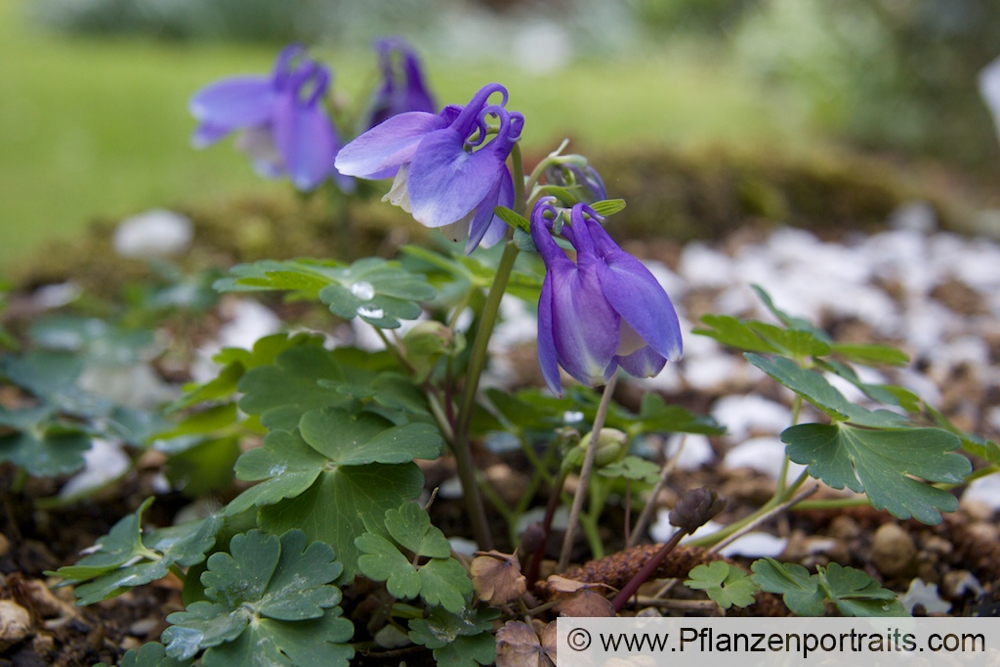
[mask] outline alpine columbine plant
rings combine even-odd
[[[435,113],[437,108],[434,99],[427,86],[419,58],[408,42],[400,37],[387,37],[375,41],[374,48],[378,55],[382,80],[381,84],[374,94],[362,124],[362,129],[367,130],[392,116],[407,112],[415,111]]]
[[[507,90],[495,82],[480,89],[465,107],[448,106],[439,114],[415,111],[393,116],[350,142],[337,154],[336,167],[342,173],[369,179],[396,178],[386,199],[412,214],[417,221],[430,228],[440,228],[455,241],[467,237],[466,253],[480,245],[489,246],[503,238],[508,226],[493,213],[496,206],[512,207],[514,200],[514,184],[506,162],[523,129],[523,115],[506,110]],[[503,95],[500,104],[489,104],[489,98],[496,93]],[[489,118],[497,119],[498,125],[490,128]]]
[[[581,383],[592,385],[605,384],[619,367],[637,378],[657,375],[668,360],[677,361],[683,351],[677,315],[668,295],[645,266],[618,246],[599,223],[600,217],[587,204],[577,203],[571,210],[569,223],[562,226],[562,234],[576,250],[576,261],[571,260],[552,238],[549,228],[559,211],[552,203],[552,198],[544,198],[537,203],[532,213],[530,233],[547,269],[538,306],[538,357],[544,379],[554,393],[561,394],[560,366]]]
[[[351,190],[352,181],[337,174],[333,168],[340,141],[322,102],[331,80],[330,68],[309,59],[301,45],[290,45],[280,52],[270,76],[245,75],[228,78],[205,87],[190,99],[189,109],[200,124],[191,139],[196,147],[207,146],[236,131],[242,131],[238,144],[249,156],[258,172],[270,178],[287,176],[298,190],[313,190],[330,176],[334,176],[340,189]]]

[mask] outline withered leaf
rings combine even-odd
[[[494,606],[501,606],[509,603],[517,599],[526,592],[526,580],[520,569],[520,564],[516,554],[507,555],[494,550],[487,552],[480,552],[472,562],[470,568],[474,588],[480,599]]]

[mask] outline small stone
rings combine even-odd
[[[861,534],[861,529],[857,521],[850,517],[845,515],[841,515],[833,519],[830,524],[828,531],[829,535],[839,540],[846,541],[851,540],[857,537]]]
[[[156,209],[124,219],[113,234],[113,246],[120,256],[132,258],[164,257],[177,256],[187,249],[193,237],[193,226],[191,220],[180,214],[162,209]]]
[[[30,613],[24,608],[11,600],[0,600],[0,653],[26,639],[31,631]]]
[[[892,578],[902,576],[913,572],[916,564],[917,549],[911,537],[902,527],[894,523],[885,523],[875,533],[872,545],[872,560],[878,570],[887,577]]]

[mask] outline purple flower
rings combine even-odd
[[[413,111],[435,113],[436,105],[426,85],[419,59],[409,43],[399,37],[388,37],[376,41],[374,46],[379,58],[379,65],[382,75],[382,83],[374,94],[362,126],[366,130],[397,114]]]
[[[569,223],[563,226],[562,233],[576,250],[576,261],[571,260],[550,235],[549,228],[558,211],[547,197],[535,205],[531,221],[531,234],[547,268],[538,308],[538,356],[544,380],[554,393],[561,394],[560,366],[581,383],[596,385],[606,383],[619,366],[635,377],[649,377],[659,373],[667,360],[677,361],[683,352],[677,315],[667,294],[645,266],[618,246],[599,223],[599,216],[587,205],[578,202],[571,210]]]
[[[608,198],[605,184],[597,171],[587,164],[585,159],[579,157],[579,160],[559,162],[548,166],[544,171],[547,182],[570,190],[577,200],[586,203],[594,203]]]
[[[291,44],[280,53],[270,76],[247,75],[228,78],[203,88],[190,99],[189,109],[200,123],[192,138],[193,144],[200,149],[235,131],[243,131],[237,143],[250,157],[259,173],[274,178],[286,175],[299,190],[312,190],[330,176],[335,176],[341,189],[350,189],[354,183],[334,172],[334,161],[339,145],[339,139],[322,103],[331,79],[330,69],[304,56],[305,48]]]
[[[514,200],[514,186],[506,161],[523,128],[523,115],[505,110],[507,90],[499,84],[489,84],[478,91],[465,107],[448,106],[439,114],[415,111],[394,115],[342,147],[335,161],[340,173],[370,179],[396,178],[385,199],[404,209],[425,226],[440,229],[455,240],[468,236],[466,253],[481,245],[490,246],[504,237],[507,227],[493,212],[497,205],[511,207]],[[495,92],[503,95],[500,104],[490,104],[489,99]],[[489,118],[498,120],[498,128],[489,129]]]

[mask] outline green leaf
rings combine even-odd
[[[889,385],[879,385],[862,382],[856,372],[848,365],[835,360],[821,360],[816,363],[817,368],[830,372],[845,379],[866,394],[869,398],[887,405],[892,405],[902,407],[910,412],[919,412],[920,399],[917,395],[903,388]]]
[[[607,217],[626,209],[626,204],[625,199],[618,199],[603,200],[592,203],[591,207],[597,214],[603,217]]]
[[[415,503],[404,503],[400,508],[388,510],[385,516],[385,526],[391,536],[400,545],[417,555],[434,558],[449,558],[451,554],[451,546],[440,529],[431,525],[430,517],[425,510]]]
[[[114,524],[108,534],[98,539],[94,547],[90,548],[87,554],[74,565],[60,568],[55,574],[69,580],[86,580],[112,570],[116,569],[142,552],[143,546],[141,536],[141,515],[154,502],[152,497],[145,500],[135,512],[127,515]]]
[[[350,413],[342,409],[325,408],[308,412],[301,418],[300,429],[303,439],[316,450],[329,458],[331,464],[349,466],[363,465],[371,463],[403,463],[418,459],[434,459],[441,455],[444,443],[436,427],[425,423],[412,423],[394,427],[388,420],[371,413]]]
[[[521,229],[526,231],[530,231],[530,223],[528,219],[522,216],[511,209],[501,206],[496,206],[493,213],[513,229]]]
[[[22,468],[30,475],[36,477],[53,477],[74,472],[82,468],[85,462],[84,455],[91,447],[92,441],[90,435],[77,431],[67,430],[51,428],[25,430],[0,436],[0,462],[9,461],[15,465]]]
[[[955,435],[961,440],[963,450],[988,462],[995,465],[1000,465],[1000,446],[995,442],[976,435],[967,433],[958,428],[942,413],[931,406],[927,406],[928,412],[935,423],[942,428]]]
[[[463,608],[459,613],[452,613],[439,607],[431,610],[427,618],[411,620],[409,624],[409,637],[415,643],[431,649],[439,649],[447,646],[462,637],[472,637],[489,633],[492,627],[492,623],[500,614],[499,610],[488,608]]]
[[[661,473],[660,467],[654,463],[633,455],[629,455],[620,460],[598,469],[597,474],[603,477],[614,479],[622,478],[654,484],[659,480]]]
[[[882,588],[880,584],[862,571],[851,567],[844,567],[835,562],[824,568],[817,568],[821,586],[830,600],[834,601],[839,611],[845,616],[865,617],[872,616],[908,616],[903,606],[897,599],[893,592]]]
[[[485,633],[474,636],[460,636],[452,643],[432,651],[436,665],[440,667],[473,667],[492,664],[496,658],[496,640],[492,635]]]
[[[692,333],[710,337],[725,345],[744,351],[774,353],[779,352],[774,345],[764,340],[745,323],[734,317],[726,315],[705,315],[700,320],[710,328],[695,328]]]
[[[771,313],[783,324],[788,328],[811,332],[815,337],[830,343],[831,342],[827,334],[822,330],[814,326],[809,320],[795,316],[792,316],[777,308],[770,296],[763,288],[755,284],[752,287],[758,296]]]
[[[151,642],[143,645],[138,649],[130,649],[123,657],[119,667],[189,667],[191,663],[186,660],[176,660],[166,656],[164,646],[157,642]],[[101,667],[105,663],[100,663],[97,667]]]
[[[354,633],[350,622],[340,617],[341,590],[329,583],[338,578],[342,568],[329,545],[319,542],[308,544],[302,531],[288,531],[280,538],[253,530],[233,537],[230,543],[230,553],[214,553],[201,577],[207,601],[192,603],[184,611],[171,613],[166,620],[172,624],[163,633],[167,655],[181,659],[191,659],[203,650],[202,662],[205,666],[244,664],[267,665],[346,665],[353,655],[353,648],[346,644]]]
[[[375,581],[385,581],[389,594],[400,599],[411,599],[419,595],[422,583],[416,568],[389,540],[377,534],[367,533],[356,538],[355,544],[362,553],[358,560],[358,567],[364,575]]]
[[[648,393],[643,396],[640,406],[639,417],[641,428],[644,433],[658,432],[678,433],[696,433],[708,435],[720,435],[725,432],[725,428],[708,415],[697,415],[678,405],[667,405],[660,395],[653,393]]]
[[[212,548],[223,525],[224,517],[220,514],[212,514],[204,519],[158,529],[151,531],[144,541],[146,548],[159,552],[165,561],[186,567],[201,563],[205,558],[205,554]]]
[[[689,572],[689,579],[684,582],[687,587],[697,590],[702,590],[723,609],[728,609],[732,606],[747,607],[755,602],[754,594],[760,589],[747,574],[739,568],[723,561],[718,561],[705,565],[698,565]]]
[[[959,505],[957,499],[948,492],[920,481],[960,484],[971,470],[971,463],[963,456],[953,453],[962,445],[958,437],[941,429],[921,428],[882,430],[863,429],[846,424],[803,424],[786,429],[781,435],[789,458],[795,462],[808,466],[809,474],[838,489],[846,487],[858,493],[865,492],[874,508],[885,509],[899,519],[914,518],[926,524],[935,525],[941,521],[940,511],[955,511]]]
[[[869,365],[875,363],[893,366],[905,366],[909,361],[909,356],[904,352],[892,346],[875,344],[859,344],[833,343],[831,346],[834,353],[844,359],[865,365]]]
[[[744,355],[748,361],[780,383],[800,395],[835,420],[842,421],[847,420],[853,405],[819,373],[799,367],[794,361],[780,357],[772,360],[756,354],[748,353]]]
[[[452,558],[434,558],[419,568],[418,572],[421,582],[420,595],[428,604],[434,606],[439,605],[453,613],[457,613],[465,607],[473,592],[473,587],[467,571],[458,561]]]
[[[128,588],[139,586],[163,578],[174,564],[185,566],[195,565],[203,561],[206,553],[214,544],[216,536],[222,527],[222,516],[212,515],[204,519],[153,531],[143,539],[141,535],[141,515],[153,501],[150,497],[133,513],[120,520],[107,535],[99,539],[92,551],[75,565],[61,568],[54,573],[75,584],[74,593],[81,605],[87,605],[118,595]]]
[[[171,410],[178,410],[201,402],[228,399],[236,393],[238,382],[247,370],[261,366],[273,365],[278,354],[293,347],[304,346],[322,347],[325,339],[321,336],[302,332],[290,335],[283,333],[275,334],[258,339],[254,344],[252,350],[237,348],[225,348],[213,357],[213,361],[222,367],[215,379],[201,385],[192,384],[185,387],[185,394],[171,406]]]
[[[798,329],[787,329],[763,322],[749,321],[745,325],[766,341],[775,347],[779,352],[796,359],[802,359],[813,356],[821,356],[828,355],[831,351],[831,347],[825,338],[818,337],[813,331]]]
[[[248,450],[241,455],[235,466],[236,476],[243,481],[263,481],[245,491],[227,505],[227,515],[234,516],[252,507],[273,504],[287,498],[298,496],[312,486],[326,466],[327,458],[304,442],[298,432],[273,431],[264,438],[263,447]]]
[[[341,584],[353,580],[358,570],[357,560],[360,553],[354,543],[355,538],[367,532],[384,532],[383,519],[387,510],[397,508],[404,502],[416,497],[423,490],[423,475],[414,463],[396,465],[374,464],[359,466],[337,466],[321,472],[315,482],[302,493],[262,508],[259,514],[259,523],[262,528],[276,533],[295,528],[303,530],[310,539],[326,542],[332,546],[344,565],[344,571],[340,578]]]
[[[782,595],[786,606],[798,616],[821,616],[824,611],[825,594],[819,587],[818,578],[811,574],[801,565],[791,563],[783,564],[771,558],[764,558],[756,561],[751,565],[752,575],[751,579],[764,591]]]
[[[278,355],[273,365],[260,366],[249,371],[240,380],[238,388],[244,395],[239,404],[244,412],[261,416],[261,421],[272,430],[295,430],[303,413],[315,408],[350,404],[351,397],[320,385],[320,379],[342,383],[346,380],[341,366],[337,364],[327,350],[310,346],[290,348]]]

